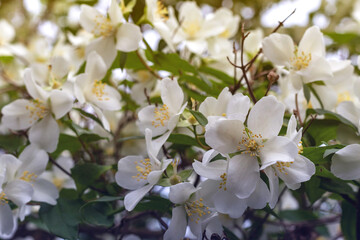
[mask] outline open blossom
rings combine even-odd
[[[18,99],[2,108],[2,115],[3,113],[2,123],[11,130],[24,130],[30,128],[29,133],[29,139],[31,143],[35,143],[48,152],[53,152],[57,147],[60,130],[58,125],[55,119],[59,119],[69,112],[73,105],[73,98],[66,92],[58,90],[46,91],[35,83],[31,69],[25,69],[24,79],[25,85],[28,92],[33,99],[32,100],[22,99]]]
[[[222,231],[221,227],[212,230],[206,228],[214,216],[214,214],[209,207],[204,204],[204,199],[200,197],[199,192],[200,188],[195,188],[192,184],[188,182],[179,183],[170,187],[170,191],[169,196],[170,201],[179,206],[174,207],[172,211],[172,217],[171,222],[167,230],[164,235],[164,240],[181,239],[185,236],[187,226],[189,226],[192,233],[199,238],[201,237],[205,228],[209,234],[210,230],[211,231],[210,235],[213,233],[217,233],[221,235]]]
[[[346,146],[335,153],[333,157],[332,156],[331,168],[331,172],[336,176],[344,180],[353,180],[360,179],[360,145],[358,144],[351,144],[347,146]]]
[[[292,162],[277,162],[271,165],[264,169],[264,171],[268,177],[271,195],[271,199],[269,203],[270,207],[274,207],[277,202],[279,194],[279,182],[278,178],[282,179],[288,188],[294,190],[298,189],[301,185],[301,183],[309,180],[311,176],[315,174],[315,167],[314,163],[307,158],[301,155],[303,149],[301,140],[302,134],[302,128],[298,132],[296,129],[296,120],[293,114],[289,122],[287,130],[286,137],[293,141],[297,145],[299,150],[297,154]]]
[[[302,85],[308,83],[316,81],[325,81],[333,76],[331,70],[331,68],[328,62],[325,58],[325,47],[322,33],[316,25],[307,29],[302,38],[298,46],[295,46],[290,36],[284,34],[274,33],[264,39],[262,43],[263,54],[272,62],[276,65],[285,67],[289,71],[290,79],[295,89],[299,91],[302,87]]]
[[[134,24],[126,22],[118,3],[114,0],[112,0],[107,13],[109,17],[103,15],[96,9],[87,5],[81,5],[80,23],[83,28],[89,32],[93,33],[97,38],[90,43],[86,49],[88,54],[95,50],[103,59],[107,67],[110,67],[117,54],[117,50],[125,52],[130,52],[136,50],[139,46],[140,41],[142,40],[142,36],[140,28]]]
[[[161,161],[157,158],[159,151],[163,144],[164,140],[163,141],[164,136],[161,137],[155,140],[152,140],[152,133],[150,129],[146,129],[145,132],[146,145],[148,153],[148,158],[144,158],[143,156],[128,156],[123,158],[119,160],[118,165],[118,170],[115,176],[117,184],[126,189],[133,190],[125,195],[124,202],[125,208],[129,211],[133,210],[138,203],[153,187],[160,179],[164,171],[171,162],[173,160],[169,159]]]
[[[289,138],[278,135],[283,123],[284,110],[284,106],[272,96],[267,96],[259,100],[250,111],[247,120],[247,126],[244,125],[243,121],[235,119],[220,119],[208,127],[205,134],[205,139],[207,144],[220,153],[225,154],[240,152],[240,154],[234,156],[229,159],[229,163],[227,177],[227,186],[240,198],[244,198],[249,197],[256,187],[260,173],[259,171],[278,162],[292,162],[298,153],[297,145]]]
[[[184,94],[182,90],[177,81],[169,78],[165,78],[161,80],[161,97],[163,104],[158,106],[152,105],[146,107],[140,110],[138,114],[139,119],[138,124],[141,131],[143,131],[147,128],[152,130],[154,137],[165,133],[169,136],[178,123],[180,116],[186,107],[186,103],[183,104],[184,100]]]
[[[106,130],[111,130],[108,122],[101,110],[108,110],[113,111],[120,110],[121,106],[120,99],[121,101],[121,96],[117,90],[107,84],[102,82],[102,80],[105,76],[107,71],[107,67],[101,57],[96,52],[92,52],[88,57],[85,69],[85,73],[78,75],[75,80],[74,89],[75,96],[81,104],[87,103],[92,106],[102,122]]]
[[[45,170],[48,160],[48,154],[34,145],[30,145],[23,150],[18,159],[12,155],[6,154],[0,156],[0,211],[1,219],[6,219],[6,221],[0,220],[0,236],[11,236],[16,229],[16,224],[10,219],[17,218],[24,221],[25,213],[25,205],[32,200],[34,201],[45,202],[54,205],[58,196],[58,192],[55,186],[51,183],[41,178],[40,176]],[[14,216],[8,202],[10,201],[15,204],[19,209]]]

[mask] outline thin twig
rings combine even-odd
[[[300,124],[300,126],[303,126],[303,123],[301,118],[300,113],[298,102],[298,95],[296,92],[295,97],[296,112],[295,110],[294,113],[298,119],[298,120]]]
[[[49,157],[50,162],[57,167],[64,173],[70,177],[72,178],[71,173],[69,172],[60,165],[51,157]]]
[[[316,118],[317,116],[317,114],[314,115],[316,116],[310,115],[311,119],[310,121],[304,129],[302,133],[302,135],[303,137],[305,133]]]
[[[163,78],[151,68],[142,57],[139,52],[140,51],[136,51],[136,53],[138,57],[141,62],[150,73],[155,77],[161,80]]]

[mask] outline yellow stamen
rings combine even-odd
[[[262,144],[264,141],[261,134],[253,134],[252,131],[243,129],[243,134],[246,137],[243,137],[239,144],[238,150],[243,150],[244,146],[246,150],[240,153],[246,153],[250,154],[250,156],[258,156],[260,148],[264,147],[264,145]]]
[[[165,105],[167,104],[162,104],[164,105],[160,108],[156,107],[154,111],[155,116],[155,120],[151,122],[153,123],[152,124],[155,128],[160,126],[165,126],[165,122],[170,119],[169,110],[169,108]]]
[[[203,203],[203,199],[201,198],[198,200],[197,200],[190,202],[186,202],[185,204],[185,208],[186,212],[189,217],[191,221],[195,221],[197,223],[199,222],[201,217],[205,216],[206,214],[210,214],[209,208],[204,205]]]
[[[223,189],[225,191],[227,190],[226,185],[227,178],[227,174],[225,173],[223,173],[220,177],[222,180],[222,182],[220,182],[219,189]]]
[[[44,103],[44,102],[38,99],[37,99],[30,101],[30,104],[25,106],[26,110],[30,111],[29,112],[30,123],[33,123],[33,121],[36,121],[43,118],[49,113],[49,109],[47,107]]]
[[[152,165],[149,158],[147,158],[143,160],[140,160],[140,163],[136,161],[136,162],[133,163],[136,165],[136,170],[138,171],[137,175],[132,176],[132,178],[136,178],[137,181],[140,181],[141,179],[146,180],[148,175],[152,170]]]
[[[164,5],[160,0],[158,0],[157,3],[157,8],[156,13],[159,18],[163,20],[168,20],[169,18],[168,11],[167,9]]]
[[[293,68],[297,71],[307,68],[312,58],[311,53],[305,54],[303,51],[299,54],[296,49],[295,52],[295,58],[292,58],[291,61]]]
[[[21,177],[19,178],[22,180],[28,182],[34,182],[36,180],[37,176],[36,174],[32,173],[31,173],[28,171],[24,171]]]
[[[0,205],[3,205],[8,204],[8,200],[5,193],[3,192],[1,192],[0,195]]]

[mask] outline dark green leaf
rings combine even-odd
[[[199,123],[200,125],[205,126],[208,124],[208,121],[206,117],[200,112],[191,110],[190,108],[189,110],[190,112],[195,118]]]
[[[332,178],[334,179],[325,178],[321,178],[320,187],[321,188],[330,192],[333,192],[339,194],[353,195],[354,193],[354,191],[352,189],[345,181],[338,179]]]
[[[80,184],[86,186],[86,187],[90,186],[105,172],[110,169],[112,169],[110,165],[105,166],[92,163],[84,163],[86,164],[77,165],[73,168],[71,170],[72,175],[74,180],[75,180],[76,184]]]
[[[350,240],[357,239],[356,236],[356,229],[360,226],[357,226],[356,218],[356,214],[358,210],[356,210],[354,206],[346,201],[343,201],[341,205],[342,209],[341,221],[340,223],[343,236],[344,234],[345,239]]]
[[[0,135],[0,148],[5,150],[7,152],[11,152],[13,153],[17,151],[19,147],[25,144],[25,140],[22,136],[12,135]]]
[[[119,63],[119,67],[122,71],[124,68],[126,63],[127,57],[127,53],[125,52],[120,52]]]
[[[167,212],[171,212],[172,206],[174,204],[167,199],[161,198],[163,197],[153,195],[153,196],[146,197],[137,205],[133,211],[138,212],[140,212],[150,210],[154,210],[159,211],[164,213]]]
[[[177,174],[181,177],[182,182],[183,181],[185,181],[189,178],[193,171],[192,169],[185,169],[187,170],[183,170]]]
[[[81,144],[77,138],[76,137],[64,134],[60,134],[59,140],[57,148],[54,152],[50,154],[52,158],[56,159],[64,150],[68,150],[72,153],[74,153],[81,149]]]
[[[319,199],[326,191],[321,189],[319,189],[321,180],[320,179],[319,177],[313,176],[312,177],[309,181],[308,181],[304,183],[305,189],[305,191],[311,203],[313,203]]]
[[[154,54],[154,67],[159,70],[163,70],[168,71],[174,74],[175,75],[181,75],[185,72],[190,72],[196,74],[197,74],[197,71],[188,61],[181,59],[179,55],[175,53],[165,54],[161,52],[158,52]]]
[[[199,71],[210,75],[215,77],[221,81],[225,82],[227,84],[234,84],[234,78],[221,71],[217,70],[216,69],[204,66],[203,66],[199,68]]]
[[[320,164],[327,163],[331,160],[328,158],[324,158],[324,154],[326,150],[336,149],[340,149],[344,146],[342,145],[336,144],[338,145],[333,145],[321,147],[305,147],[304,146],[302,155],[304,156],[316,164]]]
[[[102,137],[96,134],[90,133],[84,133],[79,136],[80,140],[86,142],[91,142],[107,139],[107,138]]]
[[[311,96],[309,87],[305,84],[303,86],[303,90],[306,101],[309,103],[310,99]]]
[[[355,125],[345,118],[338,114],[324,109],[308,109],[307,112],[307,116],[311,114],[325,115],[326,117],[331,119],[335,119],[349,126],[354,130],[357,131],[357,127]]]
[[[167,141],[170,142],[183,145],[196,146],[200,146],[197,141],[193,138],[187,135],[183,134],[180,134],[174,133],[170,135]]]
[[[88,203],[81,207],[80,211],[83,221],[89,224],[106,227],[111,227],[114,223],[114,216],[110,214],[112,213],[113,209],[109,203],[108,202],[104,202],[94,201],[95,202]]]

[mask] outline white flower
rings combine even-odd
[[[202,237],[203,231],[214,215],[210,209],[204,203],[204,199],[199,196],[198,192],[199,188],[195,188],[191,183],[185,182],[170,186],[169,200],[179,206],[174,207],[172,211],[172,218],[169,227],[164,235],[164,240],[181,239],[184,237],[186,231],[186,227],[189,226],[192,233],[199,239]],[[217,233],[221,233],[222,229]]]
[[[138,116],[139,119],[138,124],[140,130],[144,132],[145,129],[148,128],[152,131],[154,136],[157,136],[167,132],[168,136],[172,132],[178,122],[180,116],[186,107],[186,103],[183,104],[184,98],[184,94],[180,86],[178,85],[177,80],[172,80],[169,78],[164,78],[161,82],[161,97],[163,104],[159,106],[151,105],[144,108],[139,111]]]
[[[296,190],[301,186],[301,182],[308,181],[315,172],[315,167],[314,163],[307,158],[301,155],[303,147],[301,142],[302,132],[301,128],[298,132],[296,129],[297,123],[294,115],[292,115],[288,125],[286,137],[293,141],[297,145],[299,150],[297,155],[292,162],[277,162],[274,164],[269,166],[264,170],[267,176],[268,176],[271,196],[271,199],[269,205],[272,209],[277,202],[278,197],[279,193],[279,185],[278,178],[281,178],[289,189]]]
[[[60,169],[56,166],[54,164],[51,171],[47,170],[42,174],[42,178],[43,178],[51,182],[59,189],[65,188],[76,189],[76,186],[74,180]],[[68,172],[70,172],[71,168],[74,167],[74,162],[72,158],[64,156],[60,156],[57,160],[56,158],[56,163],[58,164],[64,169]]]
[[[107,68],[105,64],[100,55],[93,51],[88,57],[85,69],[85,73],[78,75],[75,80],[74,88],[74,92],[76,97],[81,104],[88,103],[92,106],[102,122],[106,130],[109,130],[109,124],[104,115],[100,109],[105,110],[115,111],[121,109],[121,96],[118,91],[114,88],[100,81],[104,78],[107,71]]]
[[[124,188],[133,190],[126,195],[124,201],[125,208],[129,211],[133,210],[138,203],[152,188],[160,179],[164,171],[171,162],[172,160],[168,159],[161,161],[157,158],[158,153],[164,142],[163,136],[153,141],[152,138],[152,131],[146,128],[145,133],[146,145],[148,153],[148,158],[144,158],[143,156],[128,156],[123,158],[119,160],[118,165],[118,170],[115,176],[117,184]]]
[[[217,151],[223,154],[234,153],[240,151],[242,152],[229,159],[229,163],[227,177],[227,186],[240,198],[245,198],[249,197],[256,187],[260,175],[259,171],[277,162],[291,162],[298,153],[298,149],[295,143],[287,137],[277,136],[282,126],[284,113],[284,106],[272,96],[267,96],[258,101],[251,110],[247,119],[247,127],[245,127],[243,122],[239,120],[220,119],[209,126],[205,134],[205,140],[207,144]],[[261,167],[259,166],[258,159],[260,159]]]
[[[360,178],[360,145],[358,144],[351,144],[336,152],[332,158],[331,168],[330,168],[332,173],[336,176],[344,180],[355,180]]]
[[[85,52],[89,53],[95,50],[104,60],[107,67],[110,67],[117,54],[117,50],[128,52],[135,51],[139,46],[139,44],[142,39],[142,34],[140,28],[136,25],[131,23],[127,23],[124,18],[121,9],[116,1],[117,0],[112,0],[108,10],[109,18],[103,15],[96,9],[87,5],[81,5],[80,23],[83,28],[89,32],[93,33],[97,38],[88,45]]]
[[[3,113],[2,123],[7,127],[13,130],[24,130],[30,127],[29,134],[29,139],[31,143],[35,143],[48,152],[52,152],[56,149],[60,131],[59,127],[55,120],[60,118],[70,111],[73,105],[73,99],[68,93],[58,90],[54,90],[50,92],[45,91],[35,83],[30,69],[25,69],[24,80],[28,92],[33,99],[34,100],[20,99],[16,100],[2,108],[2,115]]]
[[[295,46],[292,39],[287,35],[276,33],[274,33],[264,39],[262,43],[264,55],[276,65],[286,67],[289,71],[291,81],[295,89],[299,91],[302,87],[302,85],[308,83],[320,80],[324,80],[325,81],[333,76],[331,71],[331,67],[325,58],[325,47],[322,33],[316,25],[307,29],[300,42],[298,47]]]
[[[248,113],[250,106],[250,99],[246,96],[241,93],[239,93],[232,95],[227,87],[222,90],[222,91],[219,95],[217,100],[213,97],[208,97],[200,104],[199,111],[207,118],[209,122],[214,122],[220,118],[233,119],[237,119],[243,122],[245,122],[246,117]]]

